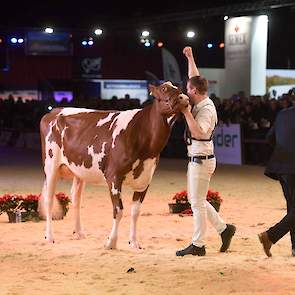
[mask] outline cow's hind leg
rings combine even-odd
[[[52,173],[46,173],[46,182],[45,197],[45,201],[46,221],[46,232],[45,237],[48,242],[53,243],[54,243],[53,229],[52,226],[53,206],[54,196],[57,179],[57,170],[55,171],[50,172]]]
[[[131,216],[130,227],[129,244],[131,248],[140,249],[142,248],[137,240],[137,236],[136,233],[137,229],[136,229],[138,217],[139,217],[140,209],[142,203],[146,194],[148,187],[145,191],[141,192],[134,192],[133,199],[133,201],[131,209]]]
[[[121,198],[121,185],[118,187],[115,186],[114,183],[111,183],[110,190],[113,207],[113,224],[111,232],[109,236],[105,245],[106,250],[107,249],[116,249],[117,243],[118,233],[118,229],[121,218],[122,220],[123,212],[123,206]]]
[[[82,192],[85,186],[85,182],[83,181],[79,178],[75,176],[73,180],[73,182],[71,190],[72,199],[74,211],[74,215],[75,225],[73,233],[74,234],[76,239],[81,239],[85,238],[85,236],[81,223],[81,206]]]

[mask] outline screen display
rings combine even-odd
[[[26,46],[26,54],[29,55],[72,55],[72,43],[70,34],[66,32],[54,32],[50,34],[43,31],[27,31]]]

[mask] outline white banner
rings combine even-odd
[[[171,81],[172,83],[181,84],[181,77],[178,63],[176,59],[172,54],[171,52],[164,48],[161,49],[162,54],[163,72],[163,76],[165,81]]]
[[[266,15],[249,17],[249,16],[231,18],[226,21],[225,30],[225,86],[226,88],[225,97],[229,97],[234,94],[236,94],[240,91],[244,91],[247,96],[252,95],[264,95],[266,91],[265,86],[267,42],[267,35],[268,19]]]
[[[218,163],[227,164],[231,164],[242,165],[241,139],[240,124],[231,124],[229,125],[218,125],[215,130],[213,141],[214,141],[214,146],[216,158]]]

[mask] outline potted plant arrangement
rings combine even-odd
[[[190,213],[192,214],[190,203],[188,201],[187,190],[182,190],[184,191],[179,192],[174,195],[172,199],[175,202],[167,204],[169,205],[169,212],[172,213],[181,213],[185,212],[186,214]],[[207,201],[214,207],[217,212],[219,212],[221,203],[223,202],[223,200],[219,194],[219,192],[209,189],[206,197]]]
[[[0,199],[0,215],[5,212],[8,215],[9,223],[22,222],[31,220],[35,221],[39,221],[40,219],[38,212],[38,203],[40,195],[29,194],[25,197],[21,195],[15,194],[4,194]],[[62,206],[63,210],[64,216],[66,215],[69,209],[70,198],[62,192],[58,192],[55,196]]]
[[[182,190],[184,191],[178,192],[174,195],[172,199],[174,202],[168,204],[170,213],[179,213],[185,210],[190,208],[190,204],[188,201],[187,195],[187,191],[186,190]]]

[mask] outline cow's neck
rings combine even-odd
[[[156,153],[160,153],[164,148],[167,143],[170,133],[171,129],[166,116],[160,113],[159,108],[157,102],[154,102],[149,109],[149,122],[150,122],[149,126],[150,130],[149,129],[150,137],[150,144],[149,142],[150,149]]]

